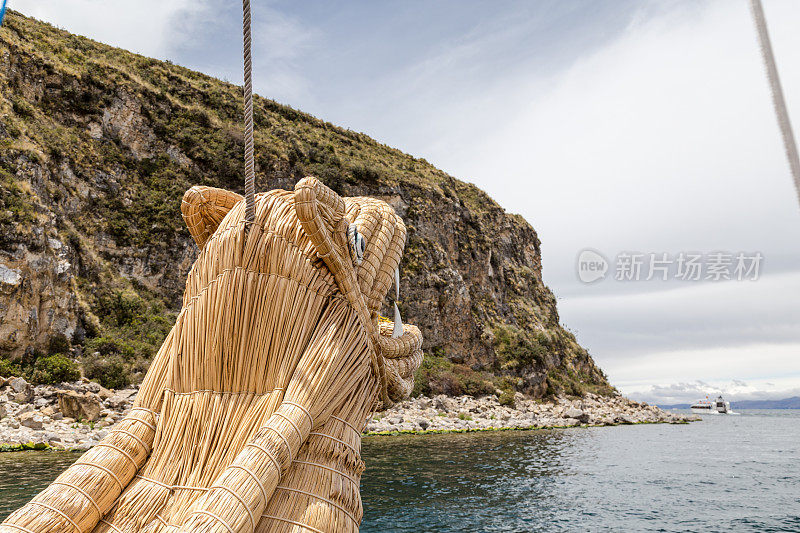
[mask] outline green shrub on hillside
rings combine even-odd
[[[34,364],[32,372],[30,374],[30,381],[35,384],[57,384],[63,382],[75,381],[81,378],[80,371],[77,364],[63,354],[56,354],[38,358]]]
[[[382,177],[382,171],[374,165],[361,163],[362,164],[357,164],[350,167],[350,171],[357,182],[372,183],[378,183]]]
[[[124,326],[139,318],[144,310],[144,302],[140,296],[129,288],[128,290],[115,290],[101,295],[98,299],[98,309],[104,321],[109,321],[117,326]]]
[[[499,397],[498,402],[502,405],[511,407],[515,407],[515,391],[512,389],[503,390],[503,392]]]
[[[25,118],[33,117],[35,113],[34,107],[24,99],[20,97],[12,96],[11,100],[12,104],[12,108],[14,112],[19,116]]]
[[[487,373],[475,371],[465,365],[453,363],[444,356],[432,354],[425,356],[423,362],[415,375],[415,385],[412,396],[424,395],[429,396],[440,394],[455,396],[462,395],[483,396],[495,393],[497,378]]]
[[[102,336],[87,340],[85,346],[86,352],[89,354],[99,353],[102,357],[111,356],[119,356],[126,360],[135,357],[136,351],[134,347],[127,343],[116,338],[108,336]]]
[[[547,385],[546,396],[553,396],[561,394],[565,394],[571,396],[582,396],[587,392],[607,396],[615,394],[616,390],[606,382],[602,382],[580,372],[576,372],[568,368],[562,366],[549,370],[547,378]]]
[[[19,365],[5,358],[0,358],[0,377],[4,377],[19,376],[23,373]]]
[[[30,198],[30,194],[24,191],[16,180],[11,172],[0,166],[0,226],[5,225],[29,226],[35,222],[35,212]]]
[[[159,297],[143,288],[128,288],[109,287],[93,295],[90,305],[98,318],[97,330],[91,332],[84,345],[84,352],[87,356],[83,361],[85,375],[91,379],[102,379],[103,386],[118,388],[138,381],[146,370],[152,358],[160,347],[175,321],[176,313],[167,311]],[[93,357],[96,352],[100,357]]]
[[[104,387],[111,389],[118,389],[123,388],[130,383],[129,374],[125,364],[121,357],[117,356],[103,357],[96,357],[90,356],[83,359],[83,366],[86,377],[101,384]]]
[[[546,336],[541,331],[534,334],[509,325],[500,325],[493,330],[495,341],[495,350],[501,370],[517,372],[542,363],[550,347],[550,343]]]

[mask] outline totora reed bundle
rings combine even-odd
[[[169,531],[232,532],[301,531],[322,532],[357,531],[362,515],[359,485],[364,466],[360,456],[361,432],[371,412],[409,395],[414,372],[422,360],[421,334],[415,326],[380,321],[378,311],[395,279],[405,240],[405,225],[385,202],[368,198],[342,198],[313,178],[305,178],[291,191],[276,190],[257,195],[255,223],[245,223],[245,203],[239,195],[219,189],[195,187],[186,193],[182,207],[184,218],[201,251],[188,275],[181,314],[153,361],[130,413],[106,437],[25,506],[12,514],[0,527],[0,532],[164,532]]]

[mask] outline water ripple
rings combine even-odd
[[[362,484],[365,514],[362,532],[554,531],[739,532],[800,531],[800,473],[796,467],[800,462],[800,411],[764,412],[752,411],[737,417],[717,417],[686,426],[653,425],[526,432],[492,433],[365,439],[364,454],[368,469]]]

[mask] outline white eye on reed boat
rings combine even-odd
[[[352,260],[355,265],[360,265],[363,261],[366,246],[366,242],[362,234],[358,230],[358,226],[355,224],[351,224],[348,228],[348,238],[350,253]]]

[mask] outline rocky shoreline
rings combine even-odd
[[[495,395],[477,398],[466,396],[457,397],[437,396],[432,398],[420,397],[406,400],[381,413],[376,414],[366,427],[366,433],[376,435],[390,435],[398,433],[460,432],[517,429],[558,428],[584,426],[604,426],[651,423],[685,423],[700,420],[698,416],[667,412],[655,406],[633,401],[621,396],[607,397],[588,394],[581,398],[558,397],[550,401],[534,400],[517,393],[513,406],[501,405]]]
[[[107,390],[98,384],[85,380],[60,384],[55,386],[45,385],[33,386],[20,377],[0,378],[0,451],[12,451],[30,449],[54,449],[83,451],[92,447],[108,434],[109,428],[124,417],[131,409],[133,401],[138,390],[133,388],[116,391]]]
[[[391,435],[401,433],[426,433],[612,425],[646,423],[683,423],[699,419],[699,417],[666,412],[654,406],[635,402],[622,397],[602,397],[589,394],[579,399],[560,397],[548,402],[533,400],[517,394],[513,406],[501,405],[496,397],[420,397],[401,402],[385,412],[376,414],[367,425],[365,433],[373,435]],[[130,411],[137,392],[136,388],[113,391],[86,380],[52,386],[48,385],[33,386],[20,377],[0,378],[0,451],[14,451],[30,449],[87,450],[107,435],[110,428]]]

